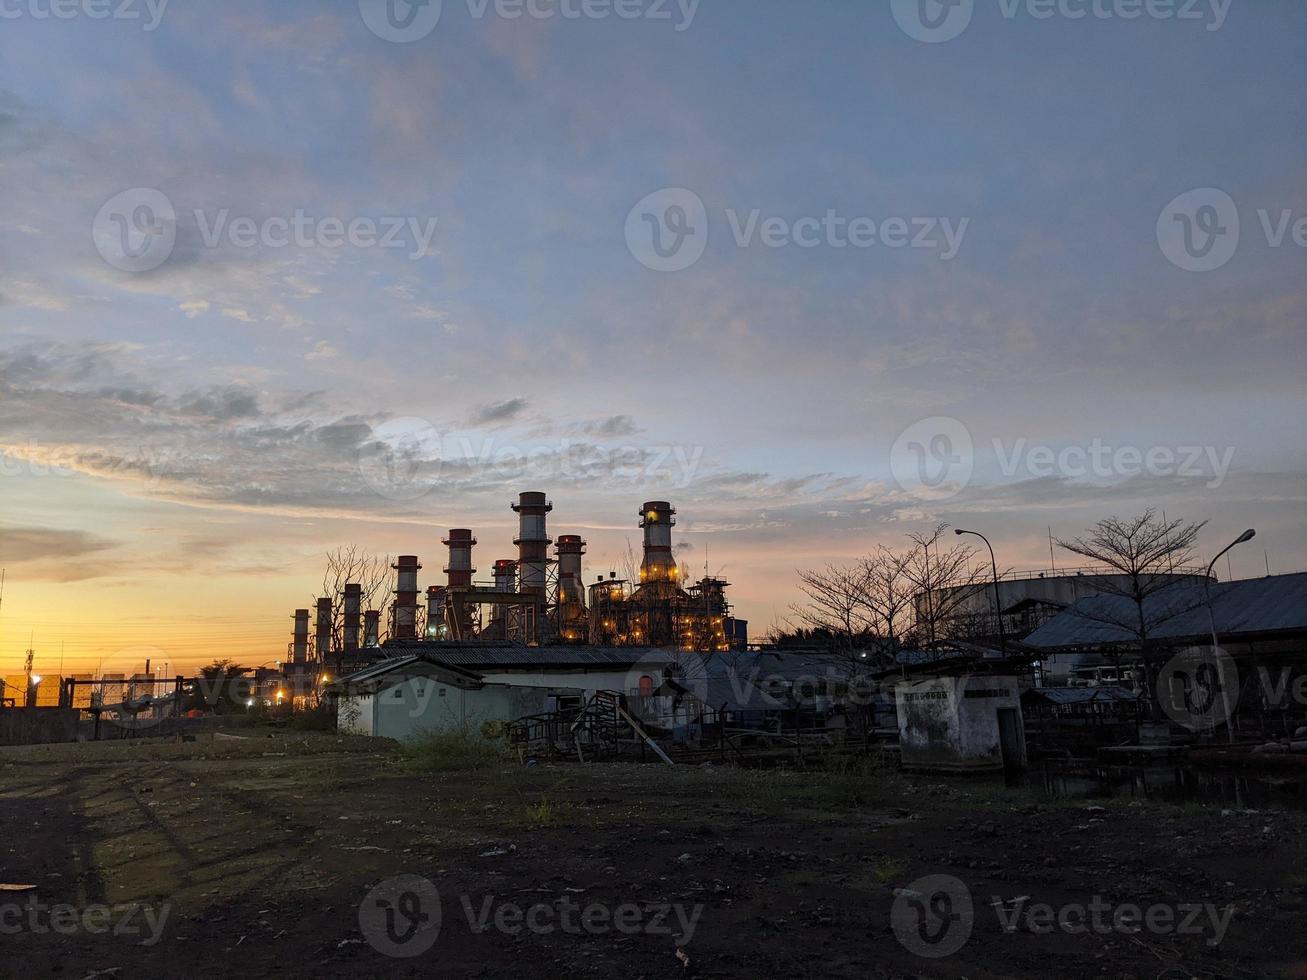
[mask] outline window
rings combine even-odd
[[[653,678],[648,675],[642,675],[639,680],[639,694],[643,697],[647,697],[653,695],[654,685]]]

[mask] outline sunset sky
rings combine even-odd
[[[1307,230],[1307,5],[1295,0],[1200,4],[1206,19],[1028,16],[1023,5],[980,4],[958,37],[928,44],[899,25],[887,3],[714,0],[666,7],[671,17],[505,17],[466,0],[446,0],[434,30],[404,44],[379,38],[355,2],[170,2],[153,30],[144,0],[137,20],[37,17],[26,0],[0,26],[0,564],[7,574],[0,618],[0,675],[17,672],[33,635],[42,672],[139,665],[146,655],[183,670],[225,656],[252,666],[284,657],[294,608],[310,604],[326,549],[347,544],[423,559],[422,586],[443,580],[445,530],[473,527],[481,576],[514,550],[511,502],[522,489],[551,494],[551,531],[587,537],[587,579],[617,566],[647,498],[673,501],[682,562],[729,578],[738,612],[758,635],[796,600],[795,570],[855,556],[942,520],[988,533],[1004,568],[1046,568],[1049,531],[1071,537],[1100,517],[1156,509],[1209,524],[1200,541],[1209,556],[1250,525],[1259,535],[1232,555],[1235,576],[1306,568]],[[1209,187],[1235,202],[1239,247],[1217,269],[1190,272],[1175,262],[1171,201]],[[175,242],[158,267],[136,272],[110,260],[123,215],[133,224],[144,188],[175,209]],[[703,256],[679,271],[658,271],[640,229],[670,201],[687,202]],[[337,242],[327,219],[390,226],[400,247]],[[859,248],[846,240],[854,219],[872,219],[883,238]],[[283,244],[277,233],[299,213],[310,236]],[[922,247],[890,241],[896,217]],[[943,458],[946,480],[913,480]],[[236,219],[259,230],[244,243]]]

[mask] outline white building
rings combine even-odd
[[[1013,676],[971,674],[904,681],[895,686],[902,768],[908,769],[959,772],[1003,771],[1024,768],[1026,756],[1018,679]]]
[[[507,722],[580,703],[589,694],[601,690],[633,695],[661,686],[666,669],[677,662],[674,653],[641,648],[527,647],[490,647],[416,643],[394,648],[397,655],[341,680],[336,687],[339,731],[404,740],[427,732],[465,731],[476,735],[487,722]]]

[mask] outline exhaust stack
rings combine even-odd
[[[585,553],[586,543],[579,535],[569,534],[560,536],[557,543],[559,591],[558,602],[559,607],[584,605],[584,588],[582,578],[582,557]]]
[[[344,588],[344,610],[343,647],[346,652],[354,652],[360,648],[361,611],[362,599],[362,588],[360,584],[347,583]]]
[[[375,648],[379,646],[379,630],[381,614],[380,610],[367,610],[364,614],[364,647],[369,648]]]
[[[325,597],[317,599],[316,608],[316,656],[319,661],[324,662],[328,660],[331,650],[331,636],[333,613],[333,602],[331,598]]]
[[[416,639],[416,632],[418,601],[418,572],[421,568],[417,556],[400,556],[393,567],[397,572],[396,598],[392,608],[392,637],[396,639]]]
[[[676,582],[678,574],[677,566],[672,553],[671,538],[672,528],[675,524],[675,510],[667,501],[649,501],[642,505],[640,527],[644,530],[643,557],[640,572],[641,584]]]
[[[310,611],[306,609],[296,609],[294,615],[294,624],[292,654],[292,664],[303,664],[308,660]]]
[[[552,505],[543,492],[523,492],[512,509],[519,514],[519,533],[513,543],[519,547],[520,592],[538,594],[543,602],[547,599],[547,580],[548,548],[551,543],[546,530],[547,514],[552,511]]]
[[[471,587],[473,575],[476,570],[472,563],[472,549],[477,543],[471,529],[450,529],[448,537],[442,542],[449,547],[449,562],[445,569],[448,586],[452,588]]]

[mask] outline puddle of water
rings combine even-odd
[[[1278,808],[1307,810],[1307,780],[1289,777],[1282,774],[1237,772],[1180,765],[1147,767],[1052,767],[1031,770],[1024,775],[1023,782],[1026,787],[1044,791],[1049,797],[1092,800],[1110,798],[1156,800],[1179,803],[1196,803],[1238,809]]]

